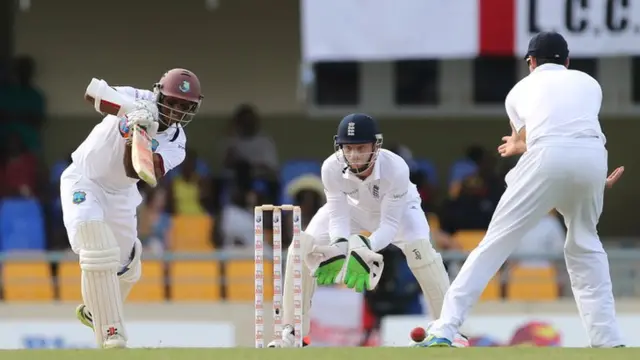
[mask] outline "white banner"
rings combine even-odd
[[[236,346],[235,337],[235,329],[233,324],[221,322],[182,322],[160,321],[134,321],[126,324],[129,339],[128,346],[133,348],[142,347],[208,347],[232,347]],[[88,328],[75,321],[58,321],[13,320],[0,322],[0,349],[48,349],[71,348],[96,348],[94,333]]]
[[[421,58],[458,58],[471,57],[477,55],[477,6],[478,0],[375,0],[301,0],[301,24],[303,60],[309,62],[347,60],[387,60]]]
[[[592,57],[618,55],[635,55],[640,54],[640,1],[628,0],[591,0],[587,1],[573,0],[517,0],[517,54],[524,56],[527,50],[528,42],[533,35],[541,31],[556,31],[562,34],[569,44],[570,56],[577,57]]]
[[[568,40],[571,57],[587,57],[633,55],[640,55],[640,1],[622,0],[449,0],[302,0],[301,32],[303,60],[308,63],[323,61],[390,61],[403,59],[456,58],[468,58],[480,55],[512,55],[523,58],[532,36],[541,31],[558,31]]]
[[[502,346],[525,345],[573,347],[585,347],[589,345],[587,335],[580,319],[577,315],[546,313],[531,315],[494,315],[472,316],[465,322],[465,328],[469,329],[468,333],[472,346]],[[397,317],[389,317],[383,320],[381,334],[383,346],[407,346],[410,342],[409,334],[412,329],[418,326],[425,326],[425,318],[418,316],[399,316]],[[618,314],[618,319],[627,346],[635,347],[640,346],[640,339],[634,336],[640,320],[640,314]]]

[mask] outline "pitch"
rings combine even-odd
[[[423,360],[427,358],[442,360],[509,360],[513,359],[524,360],[587,360],[592,359],[623,360],[640,359],[640,348],[604,349],[535,348],[517,348],[477,348],[455,349],[397,348],[316,348],[294,349],[260,349],[244,348],[222,349],[133,349],[111,350],[8,350],[0,351],[0,357],[4,360],[36,360],[40,359],[55,360],[111,360],[115,358],[119,360],[182,360],[222,359],[243,360],[332,360],[341,359],[360,360],[383,359],[388,357],[406,360]]]

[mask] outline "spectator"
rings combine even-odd
[[[6,147],[5,153],[6,157],[2,169],[2,187],[5,196],[33,197],[37,195],[39,176],[39,163],[37,157],[30,152],[26,147],[20,136],[16,133],[10,133]]]
[[[222,211],[220,224],[221,228],[221,234],[223,239],[222,244],[223,247],[232,247],[236,246],[247,247],[251,246],[254,242],[254,217],[253,208],[257,205],[263,189],[264,185],[257,181],[252,189],[247,189],[241,186],[235,186],[232,190],[232,195],[229,203],[224,206]],[[269,223],[265,217],[264,222],[265,226]],[[265,235],[265,242],[269,242]],[[265,243],[265,249],[267,249],[267,245]]]
[[[34,60],[28,56],[21,56],[14,60],[12,77],[9,86],[4,87],[0,95],[0,112],[5,113],[8,120],[8,130],[18,133],[29,150],[36,153],[40,151],[41,144],[40,137],[40,133],[45,117],[46,108],[45,99],[41,91],[34,86],[33,81],[36,69]]]
[[[293,199],[293,204],[301,207],[301,223],[303,232],[320,208],[325,204],[326,200],[324,191],[324,187],[320,178],[316,175],[310,174],[306,174],[293,179],[288,184],[286,190],[289,197]],[[283,217],[283,247],[289,247],[292,237],[292,218],[290,212],[285,212]]]
[[[167,196],[167,192],[164,188],[158,187],[148,192],[146,196],[143,204],[138,210],[138,236],[141,241],[144,248],[154,254],[161,254],[171,243],[170,233],[171,225],[171,216],[166,212]]]
[[[467,177],[478,173],[479,169],[485,161],[491,160],[489,156],[487,156],[486,152],[481,146],[475,145],[470,145],[465,151],[465,158],[456,161],[451,170],[449,189],[449,196],[452,198],[458,197],[462,183]],[[488,167],[485,163],[485,168],[489,168]]]
[[[186,152],[186,158],[169,183],[169,188],[168,205],[171,213],[179,215],[202,215],[207,213],[203,204],[208,202],[207,200],[210,195],[210,190],[211,181],[207,178],[202,176],[197,173],[197,153],[192,149],[188,148]]]
[[[443,205],[440,219],[440,223],[442,230],[449,234],[453,234],[459,230],[486,230],[499,200],[499,196],[497,197],[489,191],[488,186],[480,176],[475,175],[466,178],[462,183],[459,196],[456,198],[446,200]]]
[[[303,175],[290,181],[287,187],[287,192],[290,197],[294,199],[294,204],[301,207],[302,221],[302,228],[305,229],[310,220],[323,205],[326,201],[324,191],[324,187],[322,183],[321,178],[315,175],[307,174],[308,175]]]
[[[276,145],[271,137],[261,131],[259,116],[252,105],[242,104],[237,110],[232,120],[232,128],[231,137],[228,139],[224,149],[224,165],[227,170],[233,171],[242,166],[247,166],[249,171],[243,174],[250,176],[250,179],[235,179],[236,181],[244,183],[250,182],[254,180],[260,180],[265,181],[268,186],[270,197],[277,199],[279,195],[279,191],[278,174],[279,168]]]

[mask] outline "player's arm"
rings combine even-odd
[[[526,145],[526,130],[524,121],[519,116],[516,110],[515,104],[516,104],[518,93],[519,83],[513,88],[507,96],[505,102],[505,108],[510,121],[510,125],[512,129],[512,136],[504,137],[502,141],[507,141],[513,145],[513,153],[507,155],[515,155],[524,153],[527,150]]]
[[[179,166],[184,160],[186,156],[186,138],[182,129],[179,129],[180,133],[175,141],[171,142],[171,141],[160,143],[154,154],[154,164],[156,177],[159,179],[165,175],[171,170]]]
[[[113,88],[121,94],[129,97],[134,100],[153,101],[155,97],[152,91],[140,89],[128,86],[114,86]]]
[[[347,196],[340,187],[340,181],[342,174],[340,170],[327,160],[322,167],[321,176],[327,201],[326,205],[329,210],[329,233],[332,240],[340,238],[348,238],[350,235],[350,220],[349,205],[347,200]]]
[[[391,189],[385,194],[382,200],[381,207],[380,223],[378,228],[372,234],[369,238],[373,251],[379,251],[388,246],[397,235],[402,217],[406,211],[407,201],[407,195],[410,184],[408,167],[405,162],[397,164],[395,173],[390,176],[393,176]]]
[[[114,90],[123,96],[129,98],[134,101],[139,102],[150,103],[155,102],[155,96],[153,92],[148,90],[143,90],[128,86],[110,86],[110,88]],[[106,104],[100,104],[100,108],[96,107],[95,98],[85,92],[84,99],[95,107],[97,111],[103,115],[109,114],[114,115],[119,111],[119,107],[113,107],[116,105]],[[101,81],[106,84],[103,79]]]

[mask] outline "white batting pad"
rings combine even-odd
[[[97,345],[102,348],[106,339],[112,335],[120,335],[126,340],[126,335],[123,323],[123,308],[121,294],[117,274],[119,267],[120,250],[113,234],[107,224],[101,221],[89,221],[78,224],[76,235],[80,250],[79,254],[82,282],[81,282],[83,301],[90,311],[92,315]]]
[[[427,301],[430,316],[435,319],[439,318],[441,313],[444,300],[444,296],[450,285],[450,281],[442,260],[441,255],[434,250],[428,239],[423,239],[404,245],[403,251],[406,257],[408,265],[419,284]]]
[[[314,244],[314,238],[303,232],[300,235],[300,254],[296,254],[296,250],[292,243],[288,249],[286,267],[283,289],[283,323],[294,326],[295,318],[294,294],[297,290],[302,292],[302,336],[307,336],[310,329],[310,314],[311,300],[316,288],[315,280],[312,276],[310,269],[306,266],[301,266],[302,270],[301,277],[302,289],[296,289],[294,283],[295,272],[293,259],[295,255],[299,255],[301,259],[304,259],[306,254],[310,252]]]

